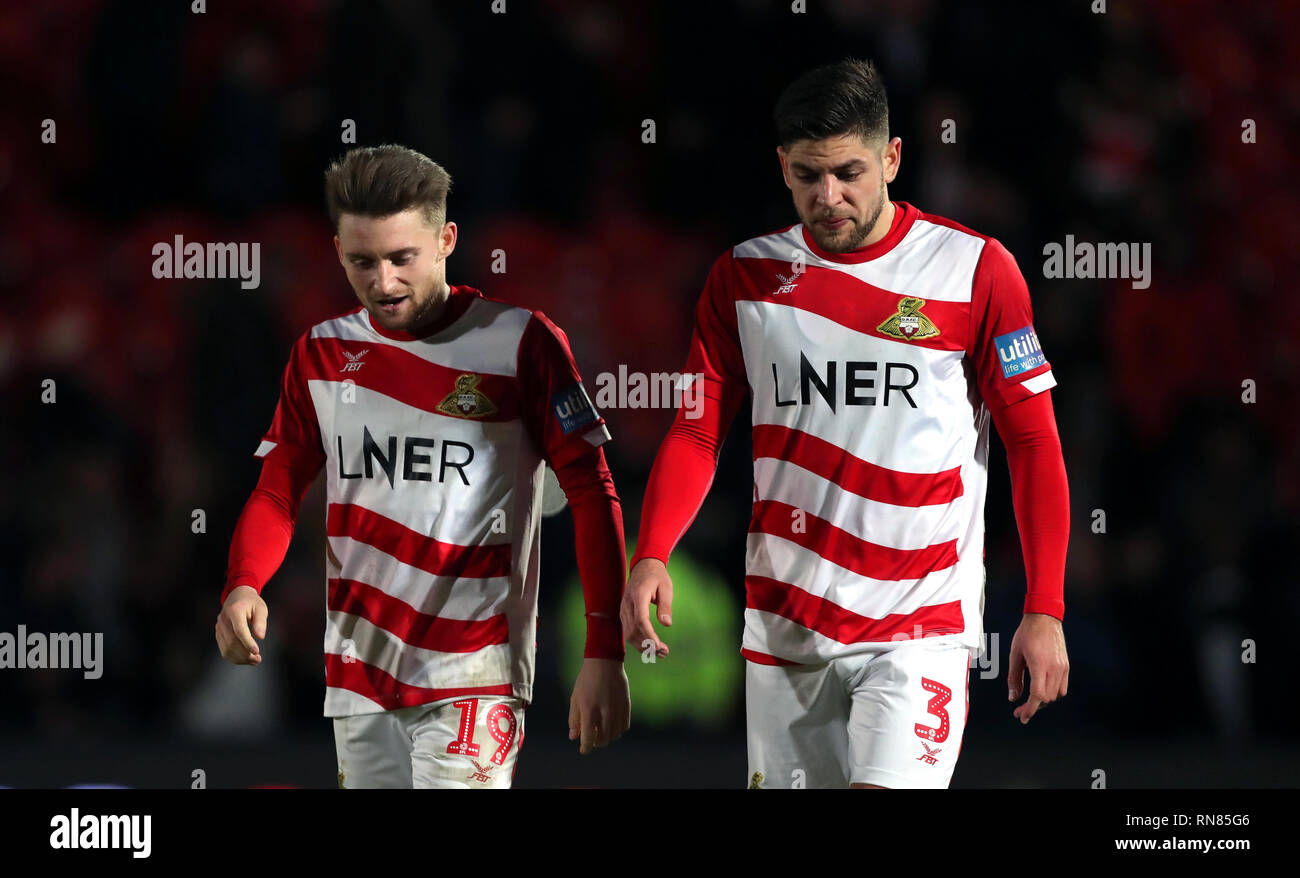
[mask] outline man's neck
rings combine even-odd
[[[897,209],[886,193],[886,203],[873,229],[862,243],[859,248],[869,246],[876,243],[884,238],[892,227]]]
[[[451,288],[444,280],[439,296],[431,307],[430,312],[418,325],[410,330],[411,334],[419,336],[425,334],[441,320],[449,305]]]

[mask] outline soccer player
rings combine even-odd
[[[532,697],[544,463],[552,467],[572,509],[587,621],[585,660],[573,689],[568,726],[584,754],[619,737],[629,726],[630,706],[618,612],[626,571],[621,509],[601,446],[611,435],[589,399],[563,332],[544,315],[486,298],[474,288],[446,284],[446,261],[456,244],[457,226],[445,218],[450,175],[427,157],[402,146],[352,149],[326,172],[326,196],[337,254],[361,306],[315,325],[296,341],[283,376],[278,407],[256,454],[263,461],[260,479],[235,528],[215,635],[223,657],[237,664],[259,665],[269,609],[259,593],[285,557],[303,493],[324,466],[328,482],[324,715],[333,717],[340,787],[508,788],[524,736],[524,711]]]
[[[620,613],[626,641],[669,654],[649,619],[652,601],[661,625],[671,626],[672,584],[665,565],[711,486],[720,445],[747,392],[752,396],[754,496],[748,540],[744,634],[750,787],[946,788],[951,781],[968,712],[968,667],[982,640],[984,511],[990,415],[1006,446],[1028,578],[1024,615],[1010,647],[1009,699],[1020,698],[1026,664],[1031,677],[1030,698],[1013,712],[1022,723],[1067,691],[1068,663],[1062,628],[1064,567],[1068,537],[1068,489],[1049,391],[1056,383],[1033,328],[1029,292],[1012,256],[997,240],[889,197],[887,186],[899,172],[901,139],[889,138],[886,92],[871,62],[850,59],[805,73],[787,88],[774,108],[780,166],[801,223],[742,242],[715,260],[698,303],[686,372],[703,382],[695,419],[680,409],[654,463],[644,501],[639,539]]]

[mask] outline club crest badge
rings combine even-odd
[[[482,377],[468,372],[458,376],[455,382],[455,390],[444,398],[436,408],[438,412],[456,417],[471,418],[483,417],[497,412],[497,406],[477,387]]]
[[[924,299],[913,297],[905,297],[898,304],[898,311],[876,327],[877,331],[894,338],[910,341],[934,337],[940,334],[940,330],[929,317],[919,311],[926,304]]]
[[[748,789],[760,789],[765,776],[762,771],[755,771],[752,775]]]

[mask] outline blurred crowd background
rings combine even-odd
[[[683,3],[510,0],[502,16],[487,2],[225,1],[194,15],[188,2],[54,0],[11,7],[0,20],[0,71],[7,82],[0,118],[0,630],[104,632],[104,675],[0,670],[0,785],[55,786],[86,782],[187,787],[190,768],[223,765],[211,785],[333,785],[333,734],[322,714],[324,499],[319,481],[304,504],[289,557],[269,587],[269,660],[255,670],[224,665],[211,634],[233,525],[258,476],[253,452],[269,423],[292,340],[354,300],[333,252],[320,184],[349,118],[361,145],[402,142],[440,161],[454,177],[449,214],[461,230],[448,279],[546,313],[566,330],[589,387],[599,372],[679,370],[696,299],[713,258],[738,242],[798,220],[780,178],[769,114],[780,89],[802,70],[852,54],[874,59],[883,72],[904,160],[889,195],[999,238],[1017,258],[1033,296],[1036,327],[1060,385],[1053,393],[1072,494],[1065,627],[1071,662],[1070,694],[1021,728],[1006,700],[1006,656],[1023,606],[1024,576],[1004,452],[994,438],[987,512],[987,630],[998,634],[999,676],[972,676],[970,725],[953,785],[1088,785],[1099,768],[1114,786],[1297,784],[1296,727],[1277,712],[1292,684],[1281,649],[1300,619],[1300,590],[1289,552],[1300,540],[1300,217],[1293,145],[1300,140],[1300,5],[1284,2],[1113,2],[1099,15],[1087,3],[809,2],[806,15],[766,0]],[[580,760],[564,731],[581,624],[568,512],[545,522],[537,691],[517,780],[520,786],[739,786],[745,774],[740,645],[744,543],[751,488],[747,411],[728,439],[712,494],[682,544],[672,659],[657,668],[632,667],[634,730],[614,748]],[[151,247],[180,235],[187,241],[261,242],[262,283],[153,279]],[[646,477],[671,411],[604,409],[615,439],[607,448],[632,546]],[[1044,279],[1042,247],[1070,234],[1079,242],[1150,242],[1153,281]],[[56,380],[57,403],[41,403],[42,380]],[[956,143],[940,142],[942,120],[956,121]],[[41,142],[42,120],[56,121],[57,143]],[[642,143],[643,119],[655,120],[656,143]],[[205,510],[206,532],[192,533],[193,509]],[[508,256],[504,275],[490,271],[496,249]],[[1255,120],[1256,142],[1242,143],[1244,120]],[[1257,645],[1255,664],[1240,660],[1247,638]]]

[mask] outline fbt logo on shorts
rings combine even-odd
[[[1027,372],[1044,364],[1046,360],[1032,325],[1028,325],[1016,331],[995,337],[994,341],[996,346],[1004,378],[1009,378]]]

